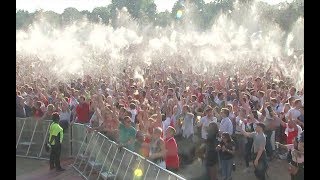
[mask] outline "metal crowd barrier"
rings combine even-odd
[[[47,142],[49,134],[49,128],[52,120],[38,121],[32,118],[16,118],[16,157],[24,157],[38,159],[42,159],[49,160],[50,153],[45,151],[45,143]],[[62,145],[61,158],[68,157],[72,155],[70,151],[70,133],[66,132],[68,133],[64,133],[64,139]]]
[[[77,152],[74,162],[73,167],[81,174],[84,179],[89,180],[98,179],[96,180],[105,179],[103,180],[109,179],[138,180],[168,180],[170,179],[183,180],[185,179],[167,170],[162,168],[141,156],[140,155],[125,148],[119,148],[118,144],[112,141],[102,134],[94,131],[88,134],[86,125],[80,124],[74,124],[72,127],[72,135],[73,153]]]
[[[80,173],[84,179],[88,180],[97,179],[97,180],[104,179],[143,180],[168,180],[170,179],[183,180],[185,179],[167,170],[162,168],[141,156],[140,155],[125,148],[119,148],[118,144],[111,140],[103,134],[96,132],[87,133],[87,125],[75,123],[64,133],[64,139],[62,145],[61,158],[74,157],[74,161],[73,165],[74,169]],[[43,121],[38,121],[32,118],[16,118],[16,157],[22,157],[49,160],[50,153],[45,151],[45,144],[47,141],[49,134],[49,128],[52,121],[47,120]]]

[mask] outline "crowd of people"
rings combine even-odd
[[[253,74],[246,71],[230,75],[222,70],[214,75],[206,73],[200,74],[186,68],[161,68],[152,65],[145,68],[140,78],[135,78],[135,71],[133,67],[127,65],[115,81],[109,80],[114,78],[110,76],[96,77],[86,75],[68,82],[60,82],[54,85],[50,84],[47,78],[37,78],[26,81],[19,79],[16,90],[16,117],[32,117],[37,121],[50,120],[54,112],[59,113],[61,126],[65,132],[74,123],[88,124],[88,132],[99,131],[120,145],[138,153],[154,162],[160,166],[177,173],[182,166],[200,157],[210,180],[216,180],[219,173],[223,180],[232,180],[232,172],[235,167],[235,156],[242,156],[247,168],[254,167],[254,173],[258,179],[264,180],[270,161],[275,158],[279,149],[283,149],[290,164],[290,172],[292,179],[297,180],[304,179],[304,94],[303,89],[297,89],[293,83],[272,67],[264,72],[255,70]],[[180,145],[180,142],[187,142],[188,146]],[[255,69],[251,63],[248,67]]]

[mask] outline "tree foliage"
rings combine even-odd
[[[61,15],[52,11],[48,11],[38,10],[32,13],[22,10],[16,10],[16,29],[24,29],[26,28],[40,17],[45,18],[47,22],[57,27],[62,27],[71,23],[81,20],[85,18],[89,21],[95,23],[101,23],[108,24],[116,20],[117,16],[117,10],[121,9],[125,7],[133,19],[137,20],[138,23],[142,23],[146,22],[158,26],[164,27],[173,24],[191,22],[194,27],[199,30],[204,30],[209,29],[221,13],[227,13],[233,11],[236,0],[215,0],[207,3],[203,0],[177,0],[172,8],[171,12],[167,11],[163,12],[157,12],[157,7],[153,0],[112,0],[108,6],[104,7],[96,7],[91,12],[87,10],[79,11],[75,8],[70,7],[65,9]],[[263,9],[262,16],[263,20],[276,23],[286,32],[290,31],[293,25],[299,17],[304,17],[304,0],[295,0],[291,3],[281,3],[277,5],[272,5],[262,2],[257,2],[259,8]],[[255,2],[252,0],[239,0],[243,12]],[[184,13],[182,17],[177,18],[177,13],[179,10]],[[189,18],[185,18],[186,15]]]

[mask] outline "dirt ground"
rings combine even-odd
[[[286,161],[278,159],[273,159],[269,164],[269,168],[267,173],[268,175],[267,179],[272,180],[290,180],[290,176],[288,174],[288,165]],[[192,164],[182,168],[178,173],[180,175],[188,180],[205,180],[206,178],[205,171],[205,167],[201,165],[201,161],[199,160],[195,160]],[[236,161],[236,170],[232,175],[233,180],[256,180],[256,177],[254,176],[253,169],[253,165],[251,164],[248,172],[244,172],[245,167],[244,160],[241,160],[237,158],[235,161]]]
[[[61,180],[65,179],[72,180],[79,180],[83,179],[71,166],[72,161],[66,161],[62,162],[63,167],[66,168],[66,171],[61,173],[57,173],[54,171],[49,171],[48,161],[31,159],[21,158],[16,157],[16,179],[21,180],[31,180],[54,179]],[[206,180],[205,172],[205,168],[201,164],[201,160],[196,160],[191,164],[181,168],[181,170],[177,173],[188,180]],[[273,180],[291,180],[287,172],[287,165],[286,161],[282,160],[274,159],[270,164],[268,172],[269,177],[266,179]],[[243,172],[244,168],[244,161],[236,158],[236,170],[233,174],[233,180],[256,180],[256,179],[253,173],[253,168],[251,163],[249,172]]]

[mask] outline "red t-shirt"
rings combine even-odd
[[[79,104],[76,108],[76,114],[78,118],[78,122],[81,123],[88,123],[89,121],[89,105],[86,103],[82,103],[84,104]]]
[[[296,139],[294,138],[298,136],[298,129],[293,130],[295,131],[288,132],[287,139],[287,144],[292,144],[294,139]]]
[[[171,138],[166,138],[165,143],[166,151],[167,149],[165,161],[166,162],[166,166],[167,168],[178,169],[179,167],[179,162],[178,149],[175,138],[173,137],[169,137]]]

